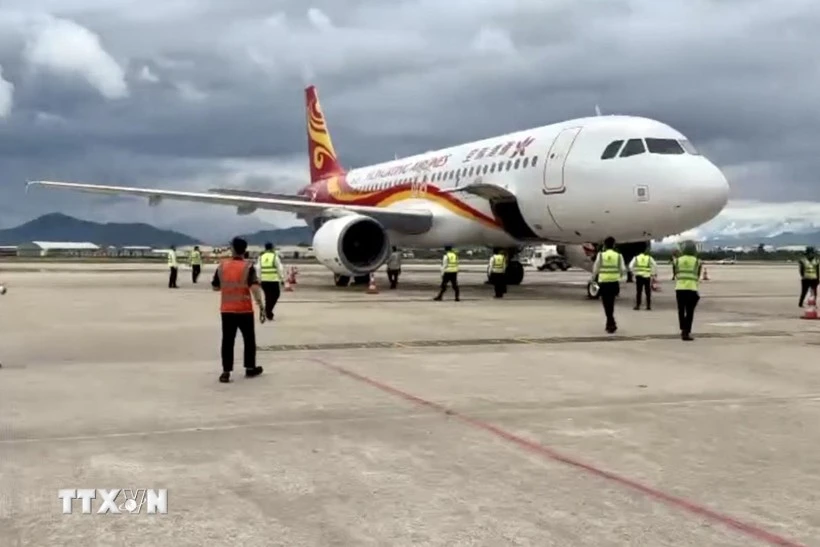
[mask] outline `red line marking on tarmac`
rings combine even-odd
[[[641,493],[658,501],[731,528],[749,537],[771,545],[786,547],[808,547],[804,545],[777,535],[754,525],[746,523],[728,515],[717,512],[697,503],[666,493],[623,476],[602,469],[569,456],[560,453],[549,447],[516,435],[484,421],[467,416],[437,403],[430,401],[393,387],[380,381],[319,359],[312,360],[331,370],[408,401],[455,418],[463,422],[488,432],[528,451],[571,466]]]

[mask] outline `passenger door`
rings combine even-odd
[[[547,154],[545,162],[543,182],[544,188],[544,192],[548,194],[555,193],[561,193],[565,191],[564,168],[566,160],[578,135],[583,127],[573,127],[564,129],[556,136]]]

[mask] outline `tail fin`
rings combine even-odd
[[[339,163],[337,158],[320,104],[316,87],[312,85],[305,88],[307,123],[308,149],[309,154],[311,183],[332,177],[344,174],[344,170]]]

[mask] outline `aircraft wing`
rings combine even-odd
[[[273,193],[258,191],[227,188],[216,188],[208,190],[211,193],[238,196],[256,197],[292,200],[302,202],[307,202],[311,200],[308,197],[299,195]]]
[[[294,213],[304,216],[341,216],[356,213],[370,217],[378,221],[387,229],[409,234],[418,234],[426,232],[432,225],[432,213],[427,210],[416,209],[390,210],[369,206],[321,203],[292,198],[261,197],[257,195],[239,195],[214,192],[207,193],[88,184],[84,183],[45,181],[28,181],[26,187],[40,186],[51,188],[61,188],[83,192],[114,195],[129,195],[147,198],[151,206],[159,205],[163,200],[189,201],[215,205],[235,206],[238,214],[250,214],[257,210],[271,210]]]

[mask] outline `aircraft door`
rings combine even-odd
[[[579,133],[583,127],[573,127],[564,129],[556,136],[547,154],[546,160],[544,163],[544,175],[543,180],[544,190],[545,194],[560,193],[565,192],[564,168],[566,160]]]

